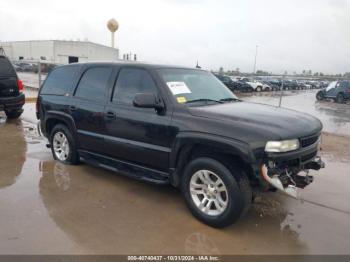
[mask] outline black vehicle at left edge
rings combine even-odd
[[[303,113],[278,107],[246,102],[239,99],[211,73],[203,70],[171,66],[136,63],[109,63],[78,63],[55,68],[48,76],[41,88],[38,96],[37,105],[38,128],[48,140],[54,159],[66,164],[76,164],[80,161],[117,172],[140,180],[152,183],[170,185],[180,188],[189,209],[196,218],[212,227],[225,227],[235,222],[245,214],[253,200],[256,191],[280,191],[297,199],[299,190],[314,181],[308,170],[319,170],[324,164],[318,154],[322,124],[317,118]]]
[[[22,108],[25,102],[25,96],[23,93],[23,83],[18,77],[13,65],[11,63],[6,56],[0,55],[0,111],[4,111],[8,119],[17,118],[22,114],[23,110]]]

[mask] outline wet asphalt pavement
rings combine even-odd
[[[350,135],[350,105],[340,105],[329,102],[315,103],[314,90],[286,94],[283,105],[316,115],[323,121],[327,133],[323,135],[321,155],[328,166],[315,175],[315,182],[305,189],[302,194],[302,200],[295,200],[280,194],[271,193],[259,195],[248,214],[236,224],[225,229],[213,229],[197,221],[187,209],[179,191],[167,186],[156,186],[138,182],[111,172],[81,164],[77,166],[65,166],[53,160],[49,149],[45,147],[46,141],[38,135],[35,129],[34,104],[26,105],[24,114],[20,120],[7,121],[4,114],[0,112],[0,254],[212,254],[216,255],[233,254],[350,254],[350,138],[341,135]],[[275,104],[277,97],[271,93],[267,94],[244,95],[245,100]]]

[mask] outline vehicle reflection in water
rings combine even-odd
[[[20,174],[24,163],[26,158],[27,145],[24,137],[24,133],[22,124],[20,120],[16,120],[6,121],[6,117],[2,117],[2,114],[0,117],[0,157],[1,161],[0,176],[0,189],[6,187],[13,185]]]
[[[42,161],[39,168],[42,174],[39,184],[41,197],[50,217],[67,235],[86,250],[96,254],[138,254],[143,253],[172,254],[176,253],[187,254],[237,254],[260,253],[268,254],[295,253],[299,254],[305,252],[303,246],[298,239],[298,235],[287,225],[282,225],[290,214],[281,207],[285,205],[277,200],[261,198],[254,205],[248,215],[236,224],[226,229],[218,230],[202,224],[193,218],[186,207],[179,191],[171,187],[163,186],[156,186],[136,181],[104,170],[91,167],[86,165],[72,166],[63,165],[55,161]],[[274,249],[266,248],[273,243]]]
[[[40,164],[39,171],[43,173],[49,173],[50,168],[49,164],[54,164],[54,166],[52,172],[56,185],[59,189],[63,191],[67,191],[70,187],[70,176],[68,171],[67,170],[67,166],[59,162],[40,162]]]
[[[204,254],[211,255],[221,255],[220,251],[216,245],[206,234],[200,232],[196,232],[191,234],[186,238],[185,243],[185,248],[186,254],[200,255]]]

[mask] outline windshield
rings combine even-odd
[[[196,106],[235,101],[239,99],[223,84],[214,75],[209,72],[191,69],[159,69],[158,72],[169,88],[178,103],[185,103],[191,106]]]
[[[326,91],[328,91],[336,87],[337,83],[337,81],[334,81],[330,83],[326,89]]]

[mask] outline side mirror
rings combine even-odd
[[[155,94],[149,93],[140,93],[136,94],[133,101],[133,105],[136,107],[145,108],[153,108],[159,110],[164,108],[164,106],[162,102],[157,98]]]

